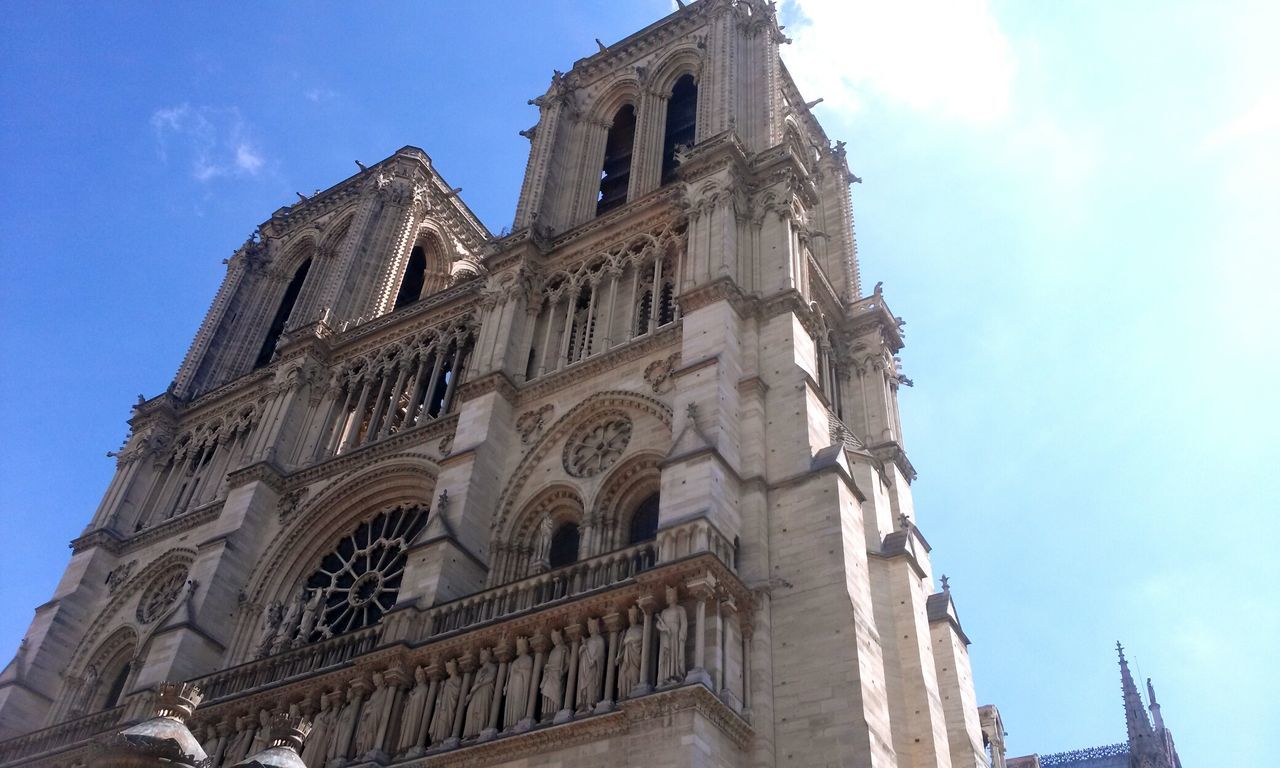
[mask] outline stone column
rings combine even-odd
[[[565,633],[570,641],[570,652],[568,674],[561,709],[557,712],[553,722],[558,723],[566,722],[572,718],[575,707],[577,680],[577,671],[582,630],[582,625],[576,623],[565,627]]]
[[[528,731],[537,720],[537,706],[541,699],[540,685],[546,652],[550,649],[550,642],[545,634],[538,633],[531,639],[531,644],[535,651],[535,655],[530,686],[528,694],[528,702],[526,712],[526,717],[516,724],[506,724],[507,729],[513,726],[517,732]]]
[[[480,734],[480,740],[482,741],[494,738],[498,732],[498,723],[499,715],[502,709],[503,695],[509,663],[513,657],[512,650],[505,637],[495,649],[495,654],[499,662],[499,667],[495,681],[495,685],[486,727]]]
[[[418,727],[418,735],[415,745],[406,756],[410,758],[419,756],[424,753],[429,741],[429,726],[433,716],[440,685],[444,677],[444,669],[438,661],[433,661],[425,667],[430,683],[422,720]]]
[[[614,612],[604,616],[604,623],[608,633],[607,654],[605,658],[605,685],[602,699],[596,708],[596,712],[606,712],[613,708],[615,699],[616,662],[619,632],[623,625],[621,614]]]
[[[462,657],[460,667],[464,675],[454,716],[452,733],[451,737],[442,745],[446,748],[456,747],[461,740],[461,733],[464,723],[467,700],[476,667],[476,658],[469,653]]]
[[[693,663],[686,677],[687,682],[699,682],[714,691],[715,687],[707,671],[706,660],[706,639],[707,629],[706,610],[708,600],[714,598],[712,578],[708,575],[690,580],[686,585],[695,600],[694,635],[694,644]]]
[[[652,679],[653,647],[653,613],[657,602],[655,597],[651,595],[644,595],[637,599],[637,604],[643,614],[643,634],[640,682],[632,691],[628,692],[628,697],[634,697],[650,693],[653,689]]]

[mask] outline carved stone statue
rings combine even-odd
[[[320,709],[313,719],[311,732],[306,741],[301,756],[308,768],[324,768],[329,747],[329,743],[333,735],[336,716],[335,706],[340,697],[339,693],[322,694],[320,700]]]
[[[254,735],[254,719],[247,714],[236,718],[236,733],[224,755],[224,764],[231,765],[240,761],[250,754],[250,749]]]
[[[399,740],[397,754],[403,754],[421,743],[426,722],[424,722],[429,692],[429,684],[426,670],[421,666],[417,666],[414,673],[415,684],[405,701],[402,714]]]
[[[303,608],[298,630],[295,641],[295,645],[300,645],[308,642],[315,629],[319,610],[324,598],[323,590],[319,588],[307,590],[308,597]]]
[[[270,726],[271,718],[271,712],[265,709],[261,709],[258,714],[259,726],[249,749],[248,755],[252,755],[266,749],[271,744],[271,730]]]
[[[467,696],[463,734],[464,739],[476,736],[486,727],[490,708],[493,700],[497,671],[497,667],[494,663],[491,651],[487,648],[482,648],[479,657],[480,663]]]
[[[545,662],[540,690],[543,698],[542,711],[544,718],[551,718],[560,708],[563,696],[568,663],[568,650],[565,645],[562,633],[558,630],[551,630],[552,647]]]
[[[637,607],[633,605],[628,609],[629,625],[622,637],[616,660],[618,688],[617,699],[628,697],[631,692],[641,681],[641,669],[644,634]]]
[[[347,701],[338,714],[334,738],[327,753],[327,759],[348,758],[357,727],[361,704],[364,694],[364,689],[359,686],[351,686],[347,692]]]
[[[262,629],[257,647],[256,658],[262,658],[270,653],[272,644],[282,619],[282,607],[279,601],[273,601],[263,608],[262,619]]]
[[[429,736],[433,744],[438,744],[451,737],[453,720],[461,689],[461,678],[458,671],[458,664],[456,659],[449,659],[445,664],[448,676],[441,686],[436,700],[434,712],[429,729]]]
[[[579,711],[590,711],[601,700],[603,672],[606,653],[605,640],[600,634],[599,619],[590,617],[587,621],[588,637],[583,641],[579,650],[577,682],[577,707]]]
[[[532,563],[534,572],[540,572],[549,566],[551,542],[553,533],[553,522],[549,514],[544,513],[539,521],[532,547]]]
[[[527,637],[521,636],[516,639],[517,655],[508,667],[508,677],[504,688],[505,706],[503,723],[506,728],[512,728],[526,716],[528,697],[528,688],[531,681],[533,666],[533,659],[529,654],[529,642]]]
[[[683,681],[687,671],[685,652],[688,628],[687,611],[679,604],[677,588],[669,586],[666,590],[667,606],[654,618],[657,630],[659,651],[658,656],[657,684],[661,685]]]
[[[378,734],[382,712],[385,704],[393,692],[391,687],[387,685],[384,675],[380,672],[374,672],[372,676],[374,690],[362,708],[354,741],[354,756],[359,757],[380,750],[381,746],[378,742]]]
[[[304,602],[304,596],[300,593],[284,607],[281,621],[272,645],[272,652],[277,653],[289,647],[297,631]]]

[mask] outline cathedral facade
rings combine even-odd
[[[0,676],[0,765],[79,766],[147,731],[155,702],[193,736],[189,765],[231,766],[276,744],[312,768],[362,765],[679,766],[842,766],[972,768],[988,765],[966,645],[949,588],[935,586],[928,545],[917,520],[898,410],[902,321],[859,279],[845,146],[826,137],[778,56],[785,39],[771,2],[700,0],[555,74],[542,96],[511,234],[493,236],[418,148],[408,147],[326,190],[275,212],[229,260],[226,276],[169,389],[136,404],[114,476],[51,600],[40,606],[17,655]]]

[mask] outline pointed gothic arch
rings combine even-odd
[[[284,519],[281,530],[266,547],[245,587],[247,609],[240,614],[225,660],[228,666],[249,660],[253,653],[261,622],[261,609],[273,601],[284,602],[296,598],[299,588],[315,572],[317,564],[342,540],[364,523],[398,506],[417,505],[429,510],[434,494],[439,465],[417,454],[400,453],[354,472],[302,503]]]

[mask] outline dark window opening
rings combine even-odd
[[[116,706],[120,703],[129,674],[130,668],[127,663],[122,665],[112,682],[105,700],[104,709],[108,709]]]
[[[578,560],[580,539],[579,526],[575,523],[570,522],[560,526],[552,536],[549,555],[549,564],[552,569],[572,564]]]
[[[694,144],[696,129],[697,86],[692,75],[685,75],[676,82],[668,102],[662,156],[662,170],[661,183],[666,184],[674,179],[677,165],[675,158],[676,148],[679,144],[689,148]]]
[[[425,282],[426,268],[426,258],[423,246],[419,245],[413,248],[394,304],[393,311],[413,303],[419,300]]]
[[[648,332],[652,303],[652,290],[646,289],[642,294],[637,303],[636,310],[637,315],[635,335],[639,336]]]
[[[654,493],[641,502],[631,517],[628,543],[632,545],[656,539],[658,525],[659,495]]]
[[[596,213],[600,215],[626,203],[636,123],[635,107],[625,104],[615,115],[607,136]]]
[[[296,271],[287,287],[267,333],[266,337],[254,365],[255,370],[269,364],[275,352],[277,343],[292,312],[301,291],[312,261],[308,258]]]
[[[660,300],[658,311],[658,325],[661,326],[673,321],[675,317],[674,286],[673,282],[669,281],[665,281],[661,287]]]
[[[583,287],[579,293],[572,313],[569,344],[566,354],[566,362],[571,363],[578,359],[587,355],[590,349],[594,328],[594,318],[589,316],[591,301],[591,291],[590,287]]]

